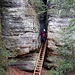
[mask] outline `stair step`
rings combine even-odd
[[[34,71],[33,75],[41,75],[41,71],[42,67],[45,54],[47,42],[47,40],[44,46],[42,43],[42,46],[41,46],[39,55],[37,63]]]
[[[40,72],[40,70],[35,70],[35,72]]]
[[[36,70],[40,70],[41,67],[37,67],[37,68],[34,69]]]
[[[32,75],[39,75],[39,72],[34,72],[34,74]]]

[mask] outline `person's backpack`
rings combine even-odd
[[[42,37],[46,37],[46,36],[45,32],[42,32]]]

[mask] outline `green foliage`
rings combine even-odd
[[[63,71],[63,74],[67,74],[69,71],[73,70],[74,66],[75,67],[74,63],[75,65],[75,58],[74,60],[75,56],[75,44],[74,40],[75,42],[74,36],[75,32],[74,28],[75,30],[75,20],[74,19],[70,21],[70,25],[66,27],[66,28],[62,30],[61,36],[61,40],[58,41],[61,41],[63,43],[61,47],[58,47],[59,58],[60,56],[61,58],[59,59],[62,59],[62,61],[59,60],[58,64],[59,62],[59,69],[58,67],[59,71]],[[60,62],[61,62],[61,63],[60,64]]]
[[[67,73],[72,70],[73,70],[73,69],[72,65],[70,61],[69,62],[67,58],[67,61],[65,58],[67,57],[64,58],[59,60],[58,62],[59,66],[58,70],[60,74],[61,75],[62,73],[62,75]]]
[[[61,10],[60,13],[62,16],[66,16],[64,15],[68,16],[72,15],[72,14],[75,9],[75,0],[49,0],[50,3],[54,5],[49,8],[53,9],[56,9]],[[57,11],[58,12],[59,14],[59,11]],[[49,9],[49,10],[50,10],[51,9]],[[72,10],[71,11],[71,9],[72,9]],[[70,13],[71,13],[71,14],[70,15]]]
[[[7,60],[8,57],[14,56],[12,53],[7,50],[6,50],[3,40],[1,33],[1,21],[0,24],[0,75],[5,75],[5,74],[7,70],[8,65]]]
[[[53,69],[49,71],[48,74],[49,75],[60,75],[58,71]]]
[[[37,14],[40,14],[46,12],[47,6],[44,4],[45,3],[41,1],[43,0],[29,0],[29,2],[34,9],[36,10]]]
[[[54,4],[58,6],[57,7],[61,9],[61,8],[66,9],[71,8],[75,8],[74,5],[75,7],[75,1],[73,0],[49,0],[49,2]]]
[[[61,36],[61,39],[58,39],[58,42],[61,42],[61,46],[56,49],[58,52],[59,56],[58,57],[58,61],[55,63],[58,64],[59,67],[55,70],[50,70],[48,75],[66,75],[72,70],[75,68],[75,37],[74,39],[75,31],[75,19],[74,19],[70,21],[70,25],[64,28],[62,28],[62,32],[60,32]]]
[[[70,25],[66,28],[67,34],[69,33],[73,33],[75,29],[75,18],[70,21]]]
[[[0,35],[0,75],[5,75],[5,74],[7,70],[8,64],[7,58],[13,56],[15,55],[13,53],[8,51],[9,50],[6,50],[3,40],[1,33]]]
[[[6,74],[5,73],[7,66],[7,56],[5,52],[6,51],[3,41],[1,34],[0,35],[0,75]]]
[[[0,75],[5,75],[6,73],[4,69],[0,67]]]

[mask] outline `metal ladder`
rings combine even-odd
[[[36,67],[35,67],[33,75],[41,75],[42,67],[43,63],[46,50],[47,40],[46,42],[43,46],[43,43],[40,49],[39,55],[36,63]]]

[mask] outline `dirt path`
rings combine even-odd
[[[17,69],[16,69],[12,67],[7,68],[9,69],[9,70],[6,75],[33,75],[33,73],[32,72],[28,72]],[[47,70],[43,69],[42,72],[42,74],[40,75],[47,75]]]
[[[74,70],[67,75],[75,75],[75,70]]]
[[[33,75],[31,74],[33,73],[24,71],[11,67],[9,67],[8,70],[9,70],[6,75]]]

